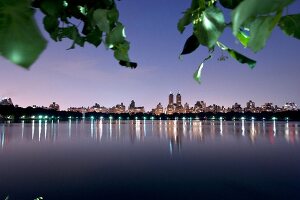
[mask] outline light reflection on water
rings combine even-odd
[[[299,132],[300,122],[258,121],[247,121],[243,120],[239,121],[232,121],[214,120],[210,121],[190,120],[132,120],[125,121],[121,120],[95,120],[93,119],[88,121],[82,120],[69,120],[65,122],[42,120],[33,120],[29,123],[22,121],[19,123],[11,123],[9,122],[1,124],[1,140],[0,142],[2,150],[8,146],[16,144],[16,141],[26,143],[31,141],[36,142],[46,142],[50,143],[65,142],[84,139],[101,142],[120,141],[129,141],[133,143],[142,141],[148,138],[157,138],[163,140],[168,140],[170,145],[170,154],[176,148],[180,149],[183,141],[193,141],[205,143],[209,143],[216,142],[218,138],[222,138],[223,142],[234,140],[238,141],[242,138],[250,143],[263,142],[267,141],[271,144],[275,144],[283,139],[289,144],[294,144],[299,142]]]
[[[299,134],[300,122],[258,121],[229,121],[217,120],[211,121],[189,120],[90,120],[70,120],[66,121],[38,120],[27,122],[14,123],[8,122],[0,124],[0,200],[5,198],[9,193],[11,199],[33,199],[40,195],[49,200],[64,199],[152,199],[266,199],[299,199],[300,183],[300,155]]]

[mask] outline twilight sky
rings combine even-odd
[[[197,100],[203,100],[209,104],[216,104],[230,106],[236,102],[245,106],[246,102],[251,99],[259,106],[266,102],[273,102],[281,107],[285,102],[292,101],[300,106],[300,66],[299,61],[300,41],[286,36],[278,28],[274,31],[264,50],[255,54],[246,49],[236,42],[228,28],[220,39],[223,43],[258,61],[256,67],[252,70],[230,58],[222,62],[216,60],[222,53],[217,49],[215,56],[205,64],[202,75],[202,85],[198,84],[192,77],[198,65],[207,55],[207,49],[203,47],[179,61],[178,56],[187,38],[191,33],[191,29],[187,29],[182,36],[177,30],[176,25],[182,11],[189,7],[190,0],[154,0],[150,1],[132,0],[124,0],[117,3],[120,14],[120,20],[125,25],[127,38],[131,43],[130,58],[139,64],[137,69],[129,69],[118,65],[117,61],[113,58],[113,54],[102,45],[97,48],[87,45],[83,48],[78,47],[73,50],[65,50],[71,45],[71,41],[67,40],[58,44],[50,40],[47,32],[42,32],[49,42],[47,48],[28,71],[10,63],[0,56],[0,97],[11,97],[14,103],[24,107],[31,105],[47,106],[55,100],[63,109],[80,106],[90,106],[97,102],[101,105],[111,107],[122,102],[127,106],[133,98],[138,106],[145,106],[146,110],[153,108],[160,102],[166,107],[169,92],[181,92],[183,103],[188,102],[192,107]],[[296,0],[294,4],[289,8],[289,14],[299,12],[300,1]],[[42,14],[37,13],[37,18],[41,26]]]

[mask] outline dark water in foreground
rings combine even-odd
[[[120,121],[116,120],[108,121],[73,121],[65,122],[37,121],[29,123],[0,123],[0,200],[5,199],[6,195],[10,195],[11,200],[33,199],[40,196],[47,200],[66,199],[211,199],[300,199],[300,122],[216,121]]]

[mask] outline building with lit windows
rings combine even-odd
[[[206,110],[206,103],[203,101],[197,101],[195,105],[194,106],[193,112],[195,113],[199,113],[207,111]]]
[[[288,102],[283,106],[283,110],[286,111],[297,111],[298,109],[297,105],[293,102]]]
[[[132,100],[128,108],[128,113],[132,114],[141,113],[145,113],[145,110],[143,106],[139,107],[136,107],[135,104],[134,100]]]
[[[169,102],[166,109],[166,114],[168,115],[172,115],[175,111],[174,100],[174,96],[172,92],[170,92],[169,97]]]
[[[122,102],[121,104],[117,104],[117,105],[109,109],[109,113],[120,114],[125,113],[126,112],[126,108],[124,104]]]
[[[156,115],[159,115],[164,113],[164,109],[161,103],[160,103],[155,107],[157,108],[153,109],[152,113]]]

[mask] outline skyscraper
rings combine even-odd
[[[170,92],[169,97],[169,105],[173,105],[174,101],[174,96],[172,92]]]
[[[176,96],[176,105],[179,106],[181,105],[181,96],[179,92],[178,92]]]

